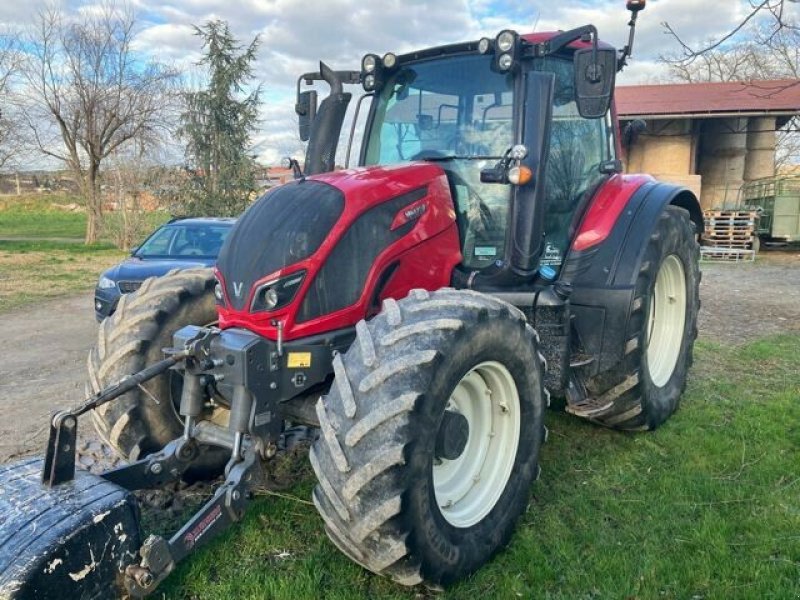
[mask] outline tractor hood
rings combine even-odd
[[[391,167],[368,167],[328,173],[288,183],[268,191],[241,216],[227,238],[217,261],[217,274],[220,284],[217,294],[221,327],[241,326],[275,339],[279,322],[288,339],[315,332],[320,327],[319,320],[330,321],[324,329],[353,325],[365,315],[375,286],[396,257],[448,229],[455,231],[455,213],[444,171],[438,166],[426,163],[413,163]],[[442,286],[447,284],[453,267],[460,261],[457,232],[447,251],[453,258],[442,262],[448,273],[436,277]]]

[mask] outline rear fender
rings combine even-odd
[[[576,243],[593,225],[586,220],[593,214],[590,205],[562,268],[560,280],[572,285],[571,303],[575,326],[584,351],[596,357],[591,370],[593,375],[613,367],[623,356],[626,339],[626,328],[632,305],[634,286],[639,273],[647,244],[661,213],[671,204],[687,209],[699,235],[703,228],[702,210],[696,196],[688,189],[648,178],[638,180],[636,191],[626,190],[627,200],[617,207],[618,215],[604,238],[591,245],[576,249]],[[603,191],[602,187],[595,198],[600,198]]]

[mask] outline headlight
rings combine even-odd
[[[217,281],[214,288],[214,293],[215,299],[219,305],[220,304],[224,305],[224,295],[221,284]]]
[[[508,30],[500,33],[497,38],[497,47],[500,52],[507,52],[513,48],[515,41],[515,36],[513,32]]]
[[[110,289],[116,287],[116,282],[106,276],[102,276],[99,280],[98,284],[98,288],[103,289]]]
[[[491,40],[485,37],[480,39],[478,46],[478,51],[482,54],[487,54],[491,49]]]
[[[264,290],[263,295],[264,310],[271,310],[275,308],[278,304],[279,300],[279,296],[277,290],[273,287]]]
[[[363,87],[366,91],[370,91],[374,90],[375,86],[375,76],[370,73],[364,77]]]
[[[305,276],[305,271],[301,271],[277,280],[273,280],[260,285],[255,292],[251,307],[251,312],[271,311],[286,306],[293,300],[303,281]]]

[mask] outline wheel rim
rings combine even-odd
[[[667,256],[663,261],[657,276],[648,312],[647,345],[647,364],[651,381],[658,387],[663,387],[670,379],[676,366],[682,346],[686,314],[686,302],[687,298],[685,273],[682,261],[675,254]]]
[[[447,408],[464,416],[469,426],[469,432],[465,447],[455,460],[434,459],[432,470],[435,496],[442,515],[452,526],[463,528],[469,527],[479,522],[494,508],[506,487],[515,462],[519,443],[521,418],[520,402],[515,382],[508,370],[500,362],[490,361],[475,366],[464,376],[452,392]]]

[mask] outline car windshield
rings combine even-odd
[[[216,258],[231,228],[230,224],[201,224],[175,223],[166,225],[155,232],[140,246],[134,255],[140,258],[206,258],[211,259]]]
[[[510,198],[510,186],[480,183],[480,169],[492,166],[514,142],[513,107],[514,76],[491,71],[492,56],[471,54],[422,61],[402,67],[390,77],[376,98],[364,156],[365,165],[391,164],[415,160],[437,161],[447,173],[457,210],[464,264],[474,269],[486,266],[503,257]]]

